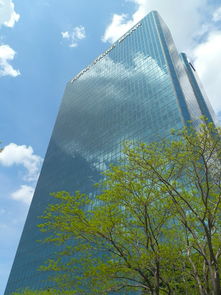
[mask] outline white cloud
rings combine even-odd
[[[221,19],[221,6],[218,8],[217,8],[213,14],[213,17],[212,18],[214,22],[220,21]]]
[[[30,186],[25,185],[21,185],[19,189],[16,191],[12,193],[10,197],[15,200],[24,202],[26,204],[30,204],[34,193],[34,188]]]
[[[75,27],[74,30],[75,37],[80,40],[85,38],[86,36],[85,32],[85,28],[82,26],[78,26],[80,27]]]
[[[7,26],[12,28],[15,24],[20,19],[20,15],[19,14],[15,12],[14,3],[11,1],[13,0],[0,0],[0,26],[3,25]]]
[[[111,22],[106,29],[102,39],[105,43],[107,41],[111,43],[115,41],[121,36],[148,13],[152,10],[157,10],[163,18],[169,27],[180,50],[184,50],[192,45],[192,38],[194,34],[201,30],[202,16],[201,9],[205,6],[206,0],[190,0],[182,1],[172,0],[168,1],[156,0],[129,0],[136,5],[136,9],[133,15],[131,16],[123,14],[114,14]]]
[[[119,14],[114,14],[112,18],[112,22],[111,23],[107,28],[105,32],[103,38],[102,36],[102,41],[104,42],[108,41],[108,42],[112,43],[114,42],[132,27],[135,23],[135,21],[131,20],[130,21],[126,21],[127,19],[127,15],[125,14],[117,15]]]
[[[197,46],[195,48],[193,52],[193,56],[195,60],[194,64],[206,91],[213,107],[216,113],[221,111],[220,85],[221,81],[221,70],[220,72],[221,66],[221,31],[214,31],[210,33],[205,41]]]
[[[9,61],[14,59],[16,52],[8,45],[0,45],[0,76],[5,76],[9,75],[10,76],[15,77],[21,74],[19,70],[15,70],[9,63]]]
[[[69,39],[70,37],[70,35],[68,31],[64,32],[61,32],[63,38],[65,38]]]
[[[10,144],[6,146],[0,154],[0,163],[1,165],[9,167],[15,165],[21,165],[25,168],[26,168],[27,172],[24,178],[25,180],[30,181],[35,181],[37,180],[42,162],[42,158],[34,153],[34,152],[31,146],[19,145],[13,144],[15,143],[10,143]]]
[[[77,47],[78,45],[79,40],[86,38],[86,34],[85,29],[83,26],[77,26],[71,31],[61,32],[62,38],[69,40],[70,44],[69,43],[69,47]]]

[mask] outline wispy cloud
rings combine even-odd
[[[19,189],[11,194],[11,198],[18,201],[21,201],[26,204],[30,204],[34,193],[34,188],[31,186],[25,185],[21,185]]]
[[[16,54],[16,52],[8,45],[0,45],[0,76],[10,76],[15,77],[21,74],[19,70],[15,70],[9,62],[9,61],[13,60]]]
[[[0,26],[3,25],[7,26],[12,28],[15,24],[20,19],[20,15],[17,13],[15,11],[14,2],[13,4],[12,0],[0,0]]]
[[[214,11],[213,16],[212,18],[214,22],[216,22],[221,21],[221,6],[219,7]]]
[[[73,29],[72,31],[68,31],[62,32],[61,33],[63,39],[67,39],[69,42],[69,47],[77,47],[80,40],[86,38],[86,32],[84,27],[82,26],[78,26],[74,28]]]
[[[10,143],[9,145],[5,146],[3,150],[0,154],[0,163],[4,166],[9,167],[15,165],[19,165],[23,166],[26,170],[26,172],[24,176],[24,180],[29,181],[36,181],[38,177],[40,169],[43,159],[39,156],[35,154],[31,146],[22,145],[18,145],[14,143]]]

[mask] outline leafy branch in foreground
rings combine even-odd
[[[50,234],[45,242],[59,244],[62,249],[57,255],[57,259],[51,259],[40,269],[55,272],[54,280],[58,287],[63,290],[74,289],[79,294],[108,294],[113,292],[125,294],[134,294],[138,291],[147,294],[157,295],[162,294],[184,294],[221,295],[220,280],[221,232],[221,153],[220,130],[210,123],[201,126],[198,132],[189,127],[174,133],[173,141],[170,139],[154,143],[127,144],[124,150],[125,158],[122,166],[112,166],[105,174],[105,179],[100,186],[101,193],[97,195],[95,200],[84,194],[77,192],[74,196],[64,191],[52,195],[58,202],[49,206],[42,218],[43,222],[40,226],[41,230]]]

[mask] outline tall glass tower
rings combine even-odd
[[[38,289],[48,287],[47,273],[35,270],[57,250],[54,246],[42,244],[35,242],[43,237],[36,226],[40,221],[38,217],[52,200],[49,193],[63,190],[71,192],[78,191],[94,194],[93,184],[99,180],[101,172],[106,169],[111,162],[116,162],[121,156],[122,143],[126,140],[135,140],[149,142],[169,135],[171,128],[179,129],[191,119],[196,129],[199,123],[199,116],[204,115],[211,121],[215,122],[214,113],[199,83],[194,67],[188,61],[185,54],[179,55],[175,46],[169,30],[157,12],[153,11],[132,28],[86,68],[68,82],[55,125],[42,169],[17,251],[6,289],[5,295],[9,295],[17,289],[27,287]]]

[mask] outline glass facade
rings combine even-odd
[[[169,135],[171,128],[179,129],[189,120],[193,120],[194,124],[198,125],[198,116],[205,114],[205,109],[201,107],[192,84],[184,60],[179,56],[169,31],[157,12],[153,11],[143,19],[102,54],[68,83],[64,95],[35,192],[15,258],[5,293],[7,295],[19,288],[29,287],[35,289],[48,287],[47,273],[35,270],[46,260],[51,257],[56,249],[51,245],[45,245],[35,242],[43,237],[36,226],[39,222],[39,218],[48,204],[52,202],[51,192],[64,190],[71,192],[78,191],[94,194],[93,184],[99,180],[101,172],[105,170],[111,162],[117,161],[121,156],[122,144],[125,140],[154,141]]]
[[[202,114],[211,122],[215,123],[215,125],[219,125],[218,119],[217,118],[214,112],[206,94],[197,74],[196,70],[193,65],[189,62],[187,57],[185,53],[181,53],[180,56],[185,67],[187,74],[189,80],[195,95],[198,104]]]

